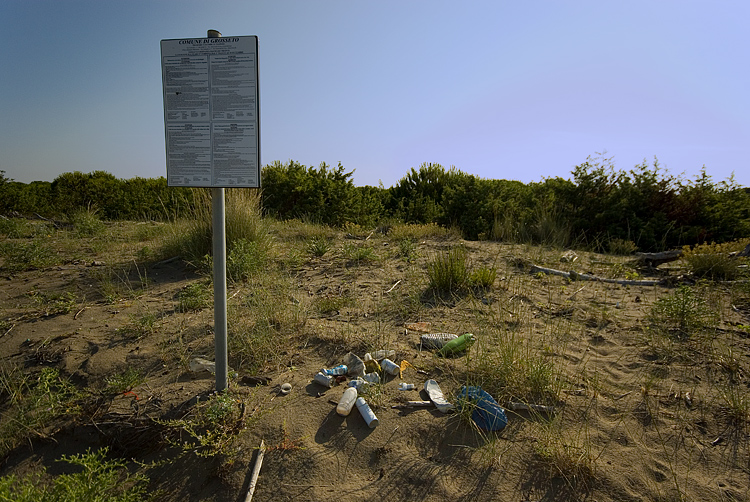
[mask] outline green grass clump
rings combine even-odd
[[[686,246],[683,250],[682,257],[691,273],[697,277],[714,280],[732,280],[737,279],[741,272],[739,265],[747,261],[743,258],[733,258],[730,253],[739,251],[743,248],[745,243],[737,241],[722,244],[710,243],[698,245],[692,248]]]
[[[213,297],[212,287],[210,281],[200,281],[189,284],[178,293],[179,306],[178,308],[180,312],[196,311],[211,306]]]
[[[306,249],[308,253],[312,256],[317,257],[321,257],[325,255],[331,248],[331,243],[329,239],[322,237],[315,236],[309,239],[306,244]]]
[[[159,255],[164,257],[181,256],[186,261],[200,268],[211,262],[205,258],[212,253],[213,240],[211,195],[209,191],[196,189],[194,193],[194,201],[187,218],[180,219],[171,223]],[[245,189],[226,189],[225,194],[225,228],[228,257],[235,244],[241,241],[253,242],[257,248],[257,253],[262,256],[270,256],[273,248],[273,241],[268,223],[261,217],[260,196],[257,191]]]
[[[244,410],[245,404],[239,396],[230,391],[225,391],[212,394],[206,401],[199,402],[191,412],[183,418],[176,420],[170,420],[162,423],[172,432],[172,437],[168,439],[172,444],[186,451],[194,452],[197,456],[205,458],[230,454],[237,436],[246,427]],[[190,439],[185,442],[185,436]]]
[[[40,239],[36,239],[27,243],[19,242],[4,242],[0,247],[0,255],[3,259],[3,268],[12,273],[36,269],[41,269],[49,267],[57,263],[57,258],[56,254],[51,247]]]
[[[228,254],[226,266],[227,274],[227,278],[235,283],[248,280],[248,278],[264,270],[268,262],[268,247],[257,241],[252,241],[242,238],[234,242]]]
[[[99,218],[96,211],[91,209],[87,210],[81,210],[74,213],[70,219],[76,236],[81,237],[91,237],[103,234],[106,228],[106,226]]]
[[[20,479],[13,475],[0,477],[0,501],[31,502],[75,501],[80,502],[135,502],[152,500],[153,496],[148,494],[147,489],[148,478],[140,474],[128,474],[124,461],[107,459],[108,450],[105,448],[92,453],[89,449],[86,453],[62,457],[59,461],[78,467],[81,471],[70,474],[62,474],[55,476],[51,482],[42,482],[41,477],[46,471],[42,466],[42,472],[28,475]]]
[[[693,289],[683,285],[673,293],[657,300],[653,306],[648,318],[651,329],[660,334],[669,335],[680,340],[686,339],[696,333],[707,329],[715,325],[719,319],[718,313]]]
[[[397,224],[390,228],[388,232],[388,237],[393,240],[398,241],[409,239],[414,241],[429,238],[435,238],[460,237],[460,233],[456,234],[455,230],[450,230],[433,223],[427,224]]]
[[[53,420],[64,414],[70,415],[75,408],[74,403],[79,394],[77,390],[68,380],[61,377],[58,369],[45,367],[41,371],[37,378],[33,379],[17,368],[0,367],[0,393],[8,398],[3,400],[3,408],[0,414],[0,459],[4,456],[25,438],[37,434]]]
[[[343,254],[346,259],[355,262],[370,262],[377,261],[379,258],[371,245],[359,245],[350,243],[344,244]]]
[[[457,292],[467,287],[470,283],[471,272],[468,263],[466,250],[462,247],[454,247],[442,253],[436,255],[427,262],[427,273],[429,280],[429,287],[440,292]]]
[[[106,393],[111,394],[121,394],[130,391],[135,387],[139,385],[145,381],[145,377],[142,371],[133,367],[129,367],[123,372],[114,375],[106,379]]]

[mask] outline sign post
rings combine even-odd
[[[256,36],[224,37],[217,30],[208,30],[207,38],[161,40],[161,51],[168,186],[211,187],[212,194],[215,358],[217,392],[228,387],[225,206],[224,188],[229,187],[260,188],[260,145],[258,69],[258,42]]]

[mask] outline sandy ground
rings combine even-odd
[[[0,474],[23,473],[44,464],[52,475],[62,470],[59,456],[102,446],[143,463],[171,460],[145,470],[160,500],[244,500],[256,450],[262,439],[268,447],[254,497],[254,501],[473,500],[588,500],[605,501],[750,500],[750,445],[747,420],[734,417],[722,391],[735,388],[747,404],[750,307],[734,303],[729,285],[710,290],[721,315],[710,336],[684,344],[670,361],[655,356],[645,319],[656,301],[674,292],[674,287],[650,287],[571,281],[561,277],[529,273],[518,261],[610,277],[623,277],[625,259],[582,252],[574,263],[560,263],[563,251],[485,242],[465,242],[472,263],[497,266],[499,275],[490,291],[438,298],[428,292],[424,262],[458,241],[428,240],[417,243],[417,260],[409,262],[395,254],[394,243],[379,235],[367,241],[381,259],[358,264],[341,258],[340,248],[349,242],[341,235],[338,246],[321,258],[303,257],[289,272],[294,284],[289,307],[303,309],[306,319],[296,335],[278,342],[278,362],[250,376],[242,366],[230,387],[244,407],[243,424],[229,455],[207,458],[178,452],[164,443],[164,430],[151,421],[182,416],[215,388],[212,374],[191,372],[186,362],[197,353],[213,358],[212,308],[180,313],[177,294],[187,285],[203,279],[180,261],[131,269],[130,281],[147,274],[148,286],[113,302],[103,298],[95,258],[1,277],[0,306],[8,329],[0,339],[4,367],[17,366],[34,375],[43,367],[56,367],[81,388],[98,389],[104,380],[131,367],[142,369],[147,378],[130,392],[87,404],[84,412],[35,432],[3,460]],[[500,432],[481,431],[460,414],[427,409],[392,408],[409,400],[428,399],[422,387],[426,378],[436,379],[449,400],[472,378],[474,366],[510,337],[552,364],[557,398],[551,415],[508,411],[508,426]],[[369,400],[380,424],[371,430],[356,409],[346,418],[334,412],[346,382],[329,389],[311,381],[318,369],[338,365],[350,350],[360,355],[379,348],[395,349],[395,360],[411,362],[401,378],[391,376]],[[461,357],[443,358],[419,347],[420,331],[405,327],[412,322],[429,322],[429,332],[474,333],[478,342]],[[76,307],[64,314],[46,315],[37,298],[65,291],[76,293]],[[323,315],[314,309],[316,298],[344,294],[356,301]],[[230,305],[251,289],[241,284],[229,287]],[[149,314],[153,321],[148,332],[134,332],[133,325]],[[252,386],[248,376],[268,377],[268,385]],[[415,391],[398,391],[401,380],[418,385]],[[679,264],[659,274],[679,277]],[[278,392],[282,382],[293,386],[288,396]]]

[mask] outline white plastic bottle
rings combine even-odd
[[[363,417],[365,421],[370,428],[375,428],[378,424],[378,419],[370,407],[367,403],[361,396],[356,399],[356,405],[360,413]]]
[[[391,375],[398,375],[400,372],[400,366],[396,364],[388,358],[382,360],[381,364],[384,370]]]
[[[348,416],[354,406],[357,399],[357,389],[354,387],[348,387],[344,392],[341,398],[338,403],[336,410],[339,415],[344,416]]]

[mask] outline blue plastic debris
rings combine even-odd
[[[504,409],[498,405],[494,398],[488,393],[479,387],[473,386],[463,386],[457,396],[456,402],[456,406],[460,411],[463,406],[469,406],[472,410],[471,418],[479,428],[489,431],[496,431],[505,428],[507,424],[507,418]]]

